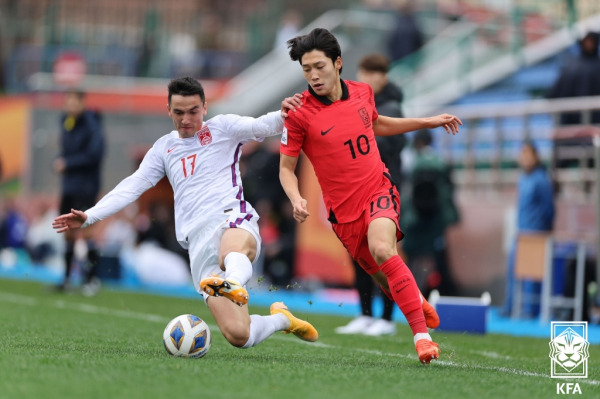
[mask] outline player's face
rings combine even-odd
[[[203,119],[207,112],[206,102],[203,103],[199,95],[186,96],[174,94],[171,98],[171,103],[167,105],[169,116],[172,118],[175,128],[178,132],[181,138],[186,138],[193,137],[196,132],[202,127]]]
[[[525,172],[529,172],[534,169],[537,163],[537,157],[534,151],[531,147],[527,146],[523,146],[520,155],[519,162],[521,167]]]
[[[72,116],[76,116],[80,114],[84,109],[84,105],[83,101],[80,97],[72,93],[68,93],[65,99],[65,112]]]
[[[327,97],[333,101],[339,100],[341,97],[340,70],[342,66],[342,60],[339,56],[334,63],[330,58],[326,56],[324,52],[319,50],[314,50],[304,54],[301,61],[304,77],[316,94]]]

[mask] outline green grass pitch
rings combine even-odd
[[[559,380],[550,378],[549,339],[525,338],[491,334],[474,335],[433,332],[442,350],[441,360],[425,367],[418,362],[409,328],[401,323],[397,335],[384,337],[342,336],[334,333],[334,328],[347,322],[348,318],[294,312],[313,323],[321,334],[317,343],[306,343],[293,336],[278,333],[255,348],[241,350],[230,346],[220,334],[199,295],[197,299],[164,297],[105,289],[98,297],[87,298],[77,294],[57,294],[38,283],[0,279],[0,399],[53,398],[141,398],[237,398],[242,399],[287,398],[317,399],[322,398],[523,398],[532,399],[557,397],[557,383],[578,383],[582,394],[575,397],[600,398],[600,346],[589,346],[588,379]],[[162,344],[162,331],[171,318],[182,313],[193,313],[207,321],[213,334],[211,349],[203,359],[170,358]],[[268,309],[251,307],[251,313],[267,314]]]

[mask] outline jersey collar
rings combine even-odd
[[[330,99],[325,96],[321,96],[319,95],[315,92],[314,91],[310,85],[308,85],[308,89],[311,95],[313,96],[318,100],[325,105],[330,105],[333,103]],[[348,88],[343,79],[340,79],[342,89],[342,93],[341,100],[345,100],[348,99],[349,95]]]

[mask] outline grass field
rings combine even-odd
[[[306,343],[294,337],[278,333],[257,347],[243,350],[230,346],[219,333],[201,299],[187,299],[105,290],[98,297],[88,298],[75,294],[55,294],[39,283],[0,279],[0,399],[57,398],[245,398],[486,398],[552,398],[556,396],[556,382],[578,382],[582,393],[576,397],[600,398],[600,345],[591,346],[587,379],[557,380],[550,379],[549,339],[523,338],[489,334],[484,336],[446,333],[433,333],[443,352],[440,361],[425,366],[418,363],[409,328],[400,323],[398,334],[390,337],[341,336],[334,333],[334,328],[347,322],[347,317],[294,313],[309,320],[319,329],[321,337],[317,343]],[[162,346],[162,331],[171,318],[182,313],[193,313],[207,320],[213,333],[212,348],[203,359],[171,358]],[[251,308],[252,313],[267,313],[265,308]]]

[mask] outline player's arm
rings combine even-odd
[[[125,207],[138,199],[140,195],[153,186],[151,182],[137,173],[135,173],[122,181],[112,190],[107,194],[93,207],[85,211],[77,210],[72,209],[70,213],[64,214],[55,218],[51,226],[59,233],[86,227],[110,216],[125,208]]]
[[[51,226],[59,233],[66,232],[64,231],[79,229],[84,224],[87,219],[87,215],[83,211],[71,209],[71,213],[61,215],[55,218]]]
[[[234,124],[231,128],[235,137],[241,140],[249,138],[259,140],[263,138],[281,134],[283,129],[285,117],[286,119],[289,112],[294,112],[302,106],[302,94],[296,94],[283,100],[279,111],[270,112],[257,118],[245,117],[238,117]]]
[[[431,129],[443,126],[447,133],[456,134],[459,130],[459,125],[462,125],[462,121],[456,116],[448,114],[441,114],[436,116],[421,118],[393,118],[380,115],[373,123],[373,129],[376,136],[387,136],[405,133],[422,129]]]
[[[123,180],[94,206],[84,212],[80,210],[72,210],[71,213],[61,215],[54,219],[52,226],[59,233],[80,228],[84,228],[108,217],[118,212],[138,199],[140,195],[157,184],[160,179],[165,175],[164,165],[153,145],[144,157],[137,171]]]
[[[295,220],[299,222],[304,222],[309,215],[310,215],[307,209],[307,201],[300,194],[298,180],[295,171],[299,157],[294,157],[283,154],[281,154],[280,163],[280,181],[285,192],[293,206],[293,215]]]

